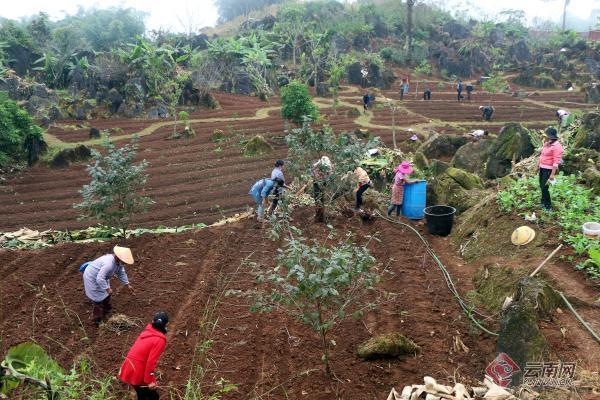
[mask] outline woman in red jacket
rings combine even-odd
[[[133,386],[136,392],[138,400],[159,400],[159,395],[157,389],[157,383],[154,375],[154,371],[157,361],[164,350],[167,342],[165,334],[167,333],[167,325],[169,321],[168,315],[164,312],[158,312],[154,317],[152,323],[147,325],[145,329],[138,337],[126,357],[120,369],[118,376],[120,380]]]

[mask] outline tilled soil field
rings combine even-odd
[[[368,245],[382,267],[387,267],[383,285],[389,298],[359,320],[348,320],[335,329],[331,337],[335,342],[331,355],[332,368],[338,379],[332,380],[323,373],[317,334],[280,311],[258,315],[249,310],[254,301],[248,293],[257,287],[248,263],[255,262],[262,269],[274,268],[278,248],[285,243],[267,240],[265,230],[250,220],[178,235],[149,236],[132,239],[127,243],[134,251],[137,263],[126,269],[136,295],[114,282],[113,312],[124,314],[138,322],[138,326],[120,334],[94,327],[90,320],[91,307],[84,295],[78,265],[108,252],[112,244],[64,244],[43,250],[29,251],[0,250],[1,281],[0,352],[23,340],[33,340],[39,343],[66,368],[83,353],[91,357],[95,374],[115,374],[134,339],[156,310],[166,310],[171,316],[168,348],[158,365],[159,379],[164,394],[181,395],[199,346],[211,345],[205,365],[204,386],[207,393],[215,389],[214,383],[222,377],[236,385],[238,390],[224,398],[239,399],[253,398],[272,399],[290,398],[331,399],[337,394],[344,399],[384,399],[391,388],[422,381],[425,374],[447,382],[454,376],[470,378],[482,377],[486,366],[495,355],[494,341],[470,325],[447,288],[441,273],[413,233],[383,220],[366,224],[339,216],[330,221],[335,229],[359,232],[358,239],[374,234],[381,240]],[[422,348],[418,354],[401,359],[363,361],[356,357],[356,346],[371,336],[398,330],[412,339]],[[559,359],[577,360],[585,351],[579,342],[561,336],[559,323],[549,321],[543,326]],[[469,290],[472,271],[465,271],[450,259],[448,245],[438,239],[436,246],[459,287]],[[307,237],[324,240],[330,230],[323,225],[311,225],[312,209],[301,209],[292,214],[296,224],[301,225]],[[467,352],[453,347],[457,337],[469,348]],[[209,335],[200,327],[214,326]]]
[[[133,224],[140,226],[175,225],[204,222],[211,223],[225,215],[241,211],[253,203],[247,193],[254,181],[269,174],[274,160],[286,156],[286,147],[283,139],[285,125],[280,116],[277,97],[265,102],[255,98],[218,92],[215,96],[221,107],[215,110],[200,109],[189,115],[197,135],[192,139],[168,140],[173,132],[171,122],[140,119],[99,119],[87,121],[64,121],[47,131],[56,140],[72,145],[88,139],[90,127],[111,131],[115,137],[141,132],[139,159],[149,160],[147,194],[155,200],[148,214],[138,216]],[[426,132],[441,126],[445,133],[461,133],[485,125],[477,108],[485,99],[497,109],[492,122],[496,124],[509,121],[520,121],[529,126],[542,127],[555,121],[554,108],[563,98],[578,99],[579,93],[557,92],[540,92],[535,101],[517,99],[504,94],[492,94],[476,91],[471,102],[456,102],[452,84],[444,84],[443,92],[434,92],[434,101],[415,100],[412,93],[402,102],[396,116],[397,140],[402,147],[412,134],[411,127]],[[0,183],[0,230],[5,231],[27,227],[37,229],[74,229],[88,226],[94,222],[77,220],[77,213],[71,206],[80,201],[79,189],[90,180],[83,164],[75,164],[63,169],[52,169],[43,163]],[[337,108],[321,108],[322,124],[328,124],[337,132],[364,128],[388,145],[392,143],[391,114],[389,109],[376,101],[374,109],[367,115],[362,115],[361,90],[349,87],[339,94],[344,104]],[[275,149],[271,154],[257,157],[243,156],[243,144],[255,134],[263,135]],[[390,91],[384,91],[385,95],[397,99],[398,80]],[[210,138],[217,129],[223,132],[224,140],[215,142]],[[359,117],[350,117],[346,114],[352,106],[361,112]],[[330,103],[332,99],[319,99],[320,104]],[[546,99],[551,103],[540,103],[541,99]],[[583,109],[589,106],[576,103]],[[497,125],[488,125],[494,130]]]
[[[359,220],[336,217],[331,222],[335,229],[360,232],[357,241],[373,233],[381,240],[368,245],[382,267],[387,267],[383,284],[389,298],[359,320],[348,319],[334,331],[331,337],[335,342],[331,356],[332,368],[338,379],[330,379],[322,372],[318,335],[280,311],[257,315],[249,310],[254,301],[248,292],[256,288],[250,262],[264,270],[275,267],[277,248],[285,243],[267,240],[265,232],[253,220],[178,235],[148,236],[132,239],[127,243],[134,251],[137,263],[127,269],[136,296],[114,282],[113,306],[115,313],[123,313],[138,322],[138,326],[119,335],[104,328],[96,329],[90,321],[91,308],[84,295],[78,265],[107,252],[113,244],[64,244],[43,250],[31,251],[0,250],[1,281],[0,352],[23,340],[36,340],[66,368],[82,353],[91,356],[95,374],[115,374],[136,336],[156,310],[166,310],[171,316],[169,343],[158,369],[163,392],[176,396],[183,392],[198,346],[211,344],[205,364],[204,384],[206,392],[214,391],[216,381],[223,377],[237,386],[237,390],[224,398],[239,399],[253,398],[272,399],[292,398],[331,399],[337,394],[343,399],[384,399],[391,387],[420,382],[425,374],[448,382],[453,376],[482,377],[486,366],[495,355],[494,341],[470,326],[447,288],[440,272],[413,233],[380,219],[365,225]],[[355,354],[357,345],[372,335],[398,331],[413,339],[422,348],[418,354],[400,359],[361,361]],[[323,241],[330,231],[324,225],[312,224],[312,209],[295,211],[293,218],[308,237]],[[585,352],[581,345],[557,334],[549,338],[560,358],[572,360]],[[463,271],[447,257],[446,243],[440,242],[437,247],[460,288],[469,283],[471,271]],[[457,336],[469,348],[468,352],[453,347]],[[561,331],[557,324],[549,321],[545,327],[549,332]],[[214,325],[209,334],[201,335],[205,327]]]

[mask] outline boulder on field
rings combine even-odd
[[[220,107],[219,103],[213,95],[209,93],[204,93],[200,98],[199,104],[205,107],[212,109],[216,109]]]
[[[429,162],[429,170],[430,172],[434,177],[443,174],[450,166],[449,164],[443,161],[438,160],[434,159]]]
[[[96,127],[91,127],[89,133],[89,138],[92,139],[96,139],[101,137],[99,129],[95,128]]]
[[[490,155],[490,152],[493,145],[493,140],[478,140],[478,141],[466,144],[460,147],[456,152],[451,162],[452,166],[474,173],[479,173],[483,174],[486,161]]]
[[[420,347],[410,339],[397,332],[394,332],[373,337],[364,342],[358,346],[357,353],[358,356],[363,359],[369,360],[381,358],[393,358],[405,355],[412,355],[420,351]]]
[[[600,152],[600,113],[596,112],[589,112],[582,116],[581,121],[581,125],[579,128],[575,137],[575,147],[592,149]]]
[[[151,102],[150,108],[148,109],[147,116],[148,119],[162,119],[169,118],[169,111],[167,106],[161,99],[156,99]]]
[[[77,147],[64,149],[58,152],[53,158],[50,162],[50,166],[55,168],[68,167],[71,163],[83,161],[88,160],[91,156],[91,152],[89,148],[84,145],[78,145]]]
[[[47,115],[51,122],[52,121],[56,121],[61,119],[62,118],[62,114],[60,110],[57,106],[53,105],[48,110],[48,115]]]
[[[118,114],[122,115],[129,118],[133,118],[138,117],[143,114],[144,110],[144,105],[140,102],[129,101],[125,101],[121,103],[121,104],[118,110]]]
[[[459,148],[467,143],[467,138],[463,136],[451,135],[442,135],[436,132],[435,131],[417,150],[421,152],[428,158],[440,158],[447,157],[445,158],[453,157],[456,152]]]
[[[516,290],[516,295],[512,302],[501,315],[500,330],[496,349],[498,353],[505,353],[520,367],[520,371],[512,376],[511,386],[515,386],[521,383],[526,362],[541,361],[547,359],[550,351],[547,341],[538,327],[538,318],[548,318],[561,302],[560,297],[550,286],[538,279],[527,276],[518,282]]]
[[[485,170],[485,176],[490,179],[496,179],[508,175],[512,168],[513,162],[517,162],[532,155],[534,151],[534,147],[531,141],[528,130],[519,123],[509,123],[501,129],[490,150],[490,155],[486,163]]]
[[[480,177],[476,175],[463,170],[458,168],[450,167],[445,173],[453,179],[462,187],[467,190],[478,188],[483,188],[483,183]]]
[[[264,137],[260,135],[256,135],[246,143],[244,150],[244,156],[256,156],[260,155],[267,154],[273,151],[272,146],[266,141]]]

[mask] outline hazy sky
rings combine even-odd
[[[217,12],[211,0],[104,0],[100,1],[78,0],[3,0],[0,9],[0,16],[13,19],[34,14],[43,11],[49,14],[52,19],[60,19],[65,13],[74,13],[80,4],[87,8],[94,6],[101,8],[118,5],[135,8],[149,13],[146,23],[149,29],[163,28],[178,31],[188,30],[191,22],[194,28],[213,25],[217,18]],[[558,21],[562,15],[562,5],[564,0],[545,1],[541,0],[504,0],[500,1],[480,0],[470,0],[471,4],[476,6],[471,10],[478,15],[492,16],[504,9],[522,9],[526,12],[528,19],[539,17]],[[600,0],[571,0],[568,10],[573,14],[582,18],[587,18],[593,8],[600,8]],[[447,7],[456,2],[464,4],[465,0],[436,1]]]

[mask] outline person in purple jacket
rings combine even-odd
[[[88,263],[83,271],[83,278],[85,294],[93,303],[93,319],[95,324],[99,325],[112,310],[111,299],[112,290],[110,286],[110,280],[114,275],[133,292],[123,264],[133,264],[134,260],[130,249],[125,247],[118,246],[114,246],[112,253],[100,257]]]

